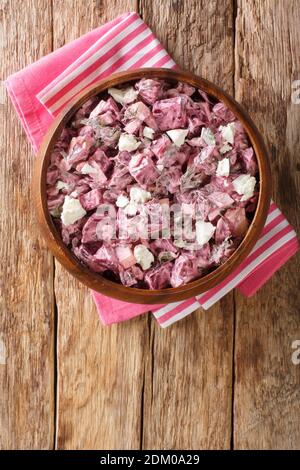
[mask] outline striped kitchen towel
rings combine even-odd
[[[127,13],[50,54],[10,77],[6,81],[7,89],[26,132],[35,150],[38,149],[46,132],[56,115],[65,108],[68,102],[86,87],[114,72],[141,67],[158,67],[175,68],[176,64],[159,42],[148,27],[136,13]],[[202,306],[206,310],[236,286],[246,296],[251,295],[269,279],[271,275],[298,250],[296,234],[276,205],[272,202],[266,224],[259,240],[249,256],[235,271],[216,287],[194,298],[165,305],[146,305],[132,304],[115,300],[94,292],[93,297],[102,322],[108,324],[124,321],[151,310],[161,326],[165,327],[186,316]]]

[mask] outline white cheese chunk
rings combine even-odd
[[[216,142],[214,134],[211,129],[203,127],[201,131],[201,137],[207,145],[215,145]]]
[[[228,177],[230,172],[230,165],[229,158],[224,158],[218,162],[216,173],[217,176],[223,176]]]
[[[136,98],[138,94],[138,90],[137,92],[133,87],[129,87],[122,89],[114,88],[110,88],[108,89],[108,93],[113,97],[115,101],[123,105],[124,104],[128,104],[133,102]]]
[[[69,186],[68,184],[64,182],[59,180],[58,182],[57,180],[56,187],[59,190],[63,189],[62,190],[66,189],[64,190],[69,190]]]
[[[124,210],[127,215],[132,216],[136,215],[136,214],[138,210],[138,204],[137,204],[134,202],[129,202],[128,206],[127,204]]]
[[[205,244],[210,240],[214,233],[216,228],[209,222],[201,221],[203,220],[198,220],[196,223],[196,238],[197,242],[201,247]]]
[[[129,202],[129,199],[125,196],[121,194],[122,195],[119,195],[116,201],[116,206],[120,208],[123,208],[127,206]]]
[[[145,126],[143,130],[143,136],[151,140],[152,140],[155,132],[154,129],[151,128],[147,126]]]
[[[181,239],[175,239],[173,243],[175,243],[173,244],[179,248],[188,249],[189,249],[190,246],[189,243]]]
[[[151,199],[152,197],[151,193],[139,187],[132,187],[130,190],[130,201],[137,204],[140,203],[144,203]]]
[[[253,176],[248,175],[250,174],[242,174],[237,177],[233,182],[233,186],[235,190],[238,194],[242,195],[241,201],[245,201],[249,199],[253,196],[256,183],[256,178]]]
[[[179,147],[184,144],[185,140],[186,137],[189,131],[188,129],[174,129],[172,130],[166,131],[167,134],[171,139],[176,146]]]
[[[141,244],[134,247],[134,257],[136,258],[137,262],[141,266],[143,270],[145,270],[149,269],[151,265],[154,261],[154,257],[150,250],[149,251],[147,247]]]
[[[158,164],[156,167],[160,173],[164,170],[164,165],[162,164]]]
[[[228,144],[225,143],[220,149],[220,153],[223,154],[224,154],[232,150],[232,147]]]
[[[81,174],[93,174],[98,172],[97,169],[87,163],[85,163],[81,169],[81,171],[80,169]]]
[[[235,123],[230,123],[225,126],[220,126],[219,129],[221,133],[223,141],[226,143],[233,145],[234,141],[234,135],[235,127]]]
[[[80,219],[85,215],[86,215],[86,212],[78,199],[74,199],[68,196],[66,196],[64,202],[61,217],[63,224],[67,226],[73,224]]]
[[[127,152],[135,151],[141,144],[133,135],[129,134],[121,134],[118,145],[120,151],[129,151]]]

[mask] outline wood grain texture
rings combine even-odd
[[[149,340],[151,346],[147,353],[145,384],[143,431],[143,449],[225,449],[230,447],[231,431],[233,320],[233,298],[231,293],[221,302],[207,312],[199,310],[186,319],[164,330],[158,327],[155,320],[151,317]],[[229,93],[233,91],[233,36],[232,21],[233,13],[231,1],[206,2],[197,0],[187,1],[151,1],[143,0],[141,4],[141,12],[144,19],[154,31],[173,57],[182,68],[199,74],[223,87]]]
[[[1,261],[0,304],[0,449],[48,449],[53,447],[54,431],[54,360],[53,347],[54,343],[53,328],[54,299],[53,292],[53,260],[39,234],[35,222],[30,192],[30,186],[34,155],[15,113],[4,90],[4,83],[1,81],[0,126],[1,139],[0,180],[0,225],[1,229],[0,257]],[[35,60],[51,51],[51,5],[47,0],[16,2],[0,0],[1,31],[0,43],[1,51],[1,80]]]
[[[2,262],[0,336],[0,449],[51,448],[56,440],[56,448],[71,449],[173,449],[239,448],[299,448],[299,367],[292,363],[292,342],[300,337],[299,310],[299,255],[282,268],[253,299],[245,299],[232,293],[207,312],[199,311],[165,330],[159,328],[150,315],[108,328],[102,327],[88,291],[56,263],[54,273],[52,260],[35,227],[29,191],[34,156],[1,83],[0,104],[1,159],[0,184],[1,235],[0,258]],[[244,104],[265,135],[272,158],[275,199],[294,226],[299,229],[299,142],[300,106],[291,103],[291,82],[300,79],[299,40],[300,0],[230,1],[162,0],[25,0],[21,2],[0,0],[1,80],[47,53],[123,12],[138,9],[181,67],[195,72],[219,84]],[[57,306],[57,342],[54,349],[54,288]],[[57,374],[57,398],[55,381],[54,370]],[[232,422],[232,393],[234,397]],[[233,350],[235,366],[232,370]]]
[[[136,449],[140,448],[141,430],[141,409],[144,372],[145,336],[147,329],[147,319],[142,317],[132,321],[107,328],[103,327],[99,321],[96,310],[88,290],[76,281],[56,262],[55,281],[55,293],[57,302],[58,324],[57,352],[58,356],[58,389],[56,447],[62,449]],[[135,10],[137,5],[134,1],[107,1],[93,2],[92,9],[89,2],[79,1],[54,2],[54,48],[61,44],[62,35],[66,42],[124,12]],[[70,8],[77,12],[75,17],[69,15]]]
[[[299,367],[292,363],[292,342],[300,338],[299,307],[300,302],[299,277],[299,255],[297,255],[268,282],[252,300],[237,296],[237,313],[235,359],[234,446],[240,449],[254,448],[271,449],[300,449],[299,409],[300,393],[300,380]],[[299,175],[297,171],[300,149],[299,133],[300,123],[300,106],[291,102],[292,81],[300,78],[299,34],[300,14],[300,2],[296,0],[276,1],[258,1],[245,1],[238,1],[236,37],[236,98],[247,106],[257,124],[266,136],[271,157],[274,186],[274,198],[294,226],[299,229]]]

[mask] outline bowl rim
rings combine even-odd
[[[87,286],[100,293],[127,302],[145,304],[164,304],[187,299],[193,296],[201,294],[221,283],[244,261],[257,241],[265,223],[268,213],[271,197],[271,173],[267,151],[262,136],[248,114],[240,104],[217,85],[201,77],[189,72],[162,68],[142,68],[113,74],[94,83],[78,94],[55,119],[43,140],[36,159],[33,183],[33,189],[36,212],[40,228],[52,253],[65,268]],[[92,96],[102,93],[108,88],[143,78],[157,78],[184,82],[202,90],[227,106],[241,122],[254,149],[258,161],[260,190],[254,217],[243,240],[233,254],[224,263],[208,274],[182,286],[157,290],[140,289],[125,286],[105,278],[98,273],[93,272],[79,261],[67,246],[63,242],[61,237],[53,222],[47,207],[46,182],[46,173],[48,168],[53,147],[63,127],[86,100]]]

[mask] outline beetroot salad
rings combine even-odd
[[[186,83],[144,78],[138,81],[113,88],[86,101],[63,130],[54,148],[47,174],[47,194],[49,211],[65,245],[70,249],[77,259],[91,270],[126,286],[148,289],[160,289],[180,286],[205,275],[225,262],[238,247],[245,235],[256,210],[259,187],[258,168],[255,155],[242,125],[228,107]]]

